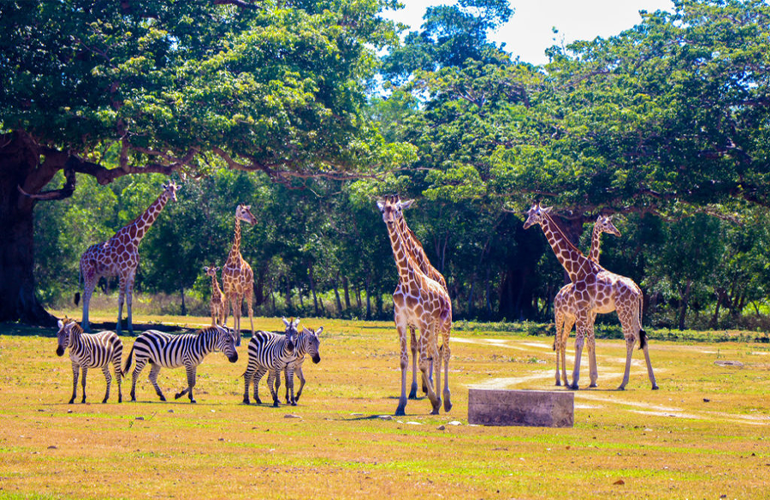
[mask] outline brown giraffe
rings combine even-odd
[[[450,356],[449,341],[451,328],[452,314],[450,297],[440,284],[426,276],[411,257],[401,235],[396,227],[397,213],[400,209],[394,197],[390,196],[377,202],[386,225],[399,275],[399,282],[393,295],[394,307],[394,317],[400,340],[401,394],[395,415],[405,415],[405,407],[407,402],[406,385],[408,359],[406,331],[409,326],[419,329],[420,335],[418,347],[420,355],[419,366],[428,389],[428,395],[433,407],[432,414],[438,414],[441,403],[441,366],[444,362],[445,387],[443,393],[445,411],[450,411],[452,407],[448,385],[448,363]],[[435,385],[427,384],[429,377],[428,353],[434,359],[435,373],[434,381]],[[442,338],[442,347],[440,355],[437,340],[440,334]]]
[[[127,304],[127,325],[129,332],[133,335],[132,316],[132,300],[135,275],[139,262],[138,245],[163,209],[169,199],[176,201],[177,186],[173,181],[163,186],[164,191],[143,213],[126,226],[117,231],[115,235],[105,242],[90,246],[80,257],[80,275],[84,283],[82,328],[87,332],[89,331],[89,305],[93,292],[100,277],[119,276],[119,307],[116,332],[120,336],[124,297]],[[80,295],[76,294],[75,300],[76,306]]]
[[[396,213],[397,218],[396,222],[399,233],[403,239],[412,258],[418,265],[421,271],[427,276],[440,284],[444,289],[448,291],[446,281],[444,277],[429,261],[422,245],[414,233],[408,226],[403,215],[403,210],[411,207],[414,200],[401,201],[399,196],[395,196],[394,201],[400,208]],[[417,368],[418,348],[415,328],[410,326],[410,332],[412,360],[412,383],[409,395],[409,399],[416,399],[417,395]],[[433,361],[431,358],[429,371],[430,375],[428,383],[432,383]],[[427,393],[427,384],[423,384],[423,392]]]
[[[562,379],[566,387],[568,383],[566,371],[566,343],[577,318],[577,313],[573,290],[575,286],[571,283],[564,286],[557,294],[554,300],[555,326],[555,334],[554,349],[556,353],[556,369],[555,373],[556,385],[560,387]],[[589,259],[598,264],[601,250],[601,233],[608,233],[619,237],[621,235],[608,216],[599,215],[593,229]],[[561,363],[561,380],[560,377],[560,361]]]
[[[577,330],[575,346],[575,361],[571,389],[578,389],[579,374],[583,343],[587,333],[589,340],[589,356],[591,385],[595,387],[597,376],[595,354],[593,347],[593,321],[597,313],[607,313],[616,310],[623,329],[627,350],[625,369],[623,380],[618,389],[623,390],[628,382],[633,348],[637,341],[644,353],[649,377],[653,389],[658,389],[649,357],[646,334],[641,328],[641,317],[642,295],[638,286],[631,280],[608,271],[586,257],[569,241],[549,215],[551,208],[545,208],[535,203],[528,212],[524,230],[535,224],[540,225],[557,258],[568,273],[574,287],[575,302],[577,314]]]
[[[211,293],[210,306],[212,321],[212,326],[220,325],[224,326],[225,314],[225,297],[219,286],[217,279],[217,272],[219,268],[212,265],[211,267],[204,267],[203,269],[207,276],[210,276],[212,280],[212,288]]]
[[[241,345],[240,323],[242,302],[245,298],[248,308],[248,313],[251,324],[252,336],[254,332],[252,299],[253,295],[253,272],[250,266],[243,258],[240,251],[241,235],[240,220],[252,225],[256,225],[256,219],[250,211],[250,206],[241,204],[236,208],[235,217],[235,231],[233,244],[222,270],[223,289],[225,296],[225,313],[224,324],[227,320],[227,307],[229,303],[233,315],[234,331],[236,338],[236,347]]]

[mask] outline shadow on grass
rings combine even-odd
[[[0,325],[0,335],[27,337],[35,336],[46,337],[56,337],[57,332],[57,328],[33,326],[19,323],[2,322]],[[134,335],[130,335],[124,325],[121,335],[123,337],[135,337],[147,330],[155,330],[170,333],[191,333],[198,330],[171,325],[150,323],[148,324],[133,324]],[[93,333],[107,330],[111,331],[115,331],[117,324],[114,322],[106,322],[104,323],[91,323],[91,332]]]

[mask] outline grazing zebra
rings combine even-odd
[[[128,356],[126,366],[122,373],[128,373],[135,350],[136,352],[136,364],[132,378],[131,401],[136,401],[135,393],[136,383],[140,373],[147,363],[151,364],[149,378],[162,402],[166,400],[157,382],[157,377],[162,367],[173,368],[185,366],[187,374],[188,387],[175,395],[175,400],[187,393],[191,403],[196,403],[193,394],[193,389],[196,383],[196,368],[211,351],[222,351],[227,357],[230,362],[235,363],[238,357],[232,332],[227,328],[220,326],[212,326],[192,334],[173,335],[153,330],[149,330],[141,334],[136,340]]]
[[[303,388],[305,384],[305,380],[302,369],[302,365],[305,358],[305,354],[309,354],[314,364],[319,363],[321,359],[319,351],[320,345],[319,335],[323,330],[322,326],[316,331],[305,328],[298,335],[295,342],[295,356],[294,360],[288,363],[285,369],[286,395],[287,404],[296,405],[302,393]],[[294,381],[293,379],[295,371],[300,381],[300,386],[295,397],[294,392]]]
[[[249,387],[253,380],[254,386],[254,397],[256,404],[261,404],[258,392],[258,385],[264,374],[268,372],[268,385],[274,402],[273,406],[278,407],[278,396],[277,392],[280,385],[280,374],[286,366],[286,364],[294,359],[294,342],[297,336],[297,326],[300,320],[289,320],[283,318],[286,328],[284,335],[278,333],[261,331],[255,332],[250,341],[248,347],[249,361],[244,375],[245,387],[243,403],[250,404],[249,395]]]
[[[109,368],[110,361],[113,364],[118,387],[118,402],[122,402],[121,380],[122,374],[121,370],[123,346],[122,342],[115,332],[105,331],[93,334],[86,334],[78,323],[66,316],[63,321],[59,319],[58,324],[59,330],[57,334],[58,344],[56,354],[61,357],[69,346],[73,373],[73,392],[69,404],[73,403],[76,396],[79,371],[82,367],[82,403],[86,403],[86,378],[88,368],[102,368],[106,381],[106,392],[102,403],[106,403],[109,398],[112,379]]]

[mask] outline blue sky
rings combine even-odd
[[[524,61],[536,64],[543,64],[548,61],[543,51],[550,46],[580,40],[591,40],[598,36],[606,38],[640,23],[639,11],[673,10],[672,0],[510,0],[515,12],[510,21],[491,35],[490,39],[498,43],[505,43],[506,51],[519,56]],[[400,0],[406,7],[396,12],[391,11],[385,12],[385,17],[409,25],[414,30],[419,29],[427,6],[454,4],[452,0]],[[553,34],[553,28],[558,29],[558,34]]]

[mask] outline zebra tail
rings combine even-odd
[[[122,376],[125,377],[129,372],[129,368],[131,367],[134,350],[134,346],[133,345],[131,349],[129,352],[125,366],[122,370]]]

